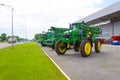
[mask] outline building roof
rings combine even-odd
[[[110,20],[110,22],[114,22],[115,21],[120,20],[120,1],[116,2],[118,3],[115,3],[112,5],[101,10],[86,17],[81,19],[74,23],[79,23],[83,21],[89,24],[90,25],[96,24],[102,22]]]

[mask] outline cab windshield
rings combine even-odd
[[[72,29],[75,30],[77,30],[76,25],[72,25]]]

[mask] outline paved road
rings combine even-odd
[[[103,44],[101,53],[95,53],[94,48],[93,51],[90,57],[84,58],[81,56],[79,52],[74,52],[73,49],[70,49],[70,50],[66,52],[66,54],[61,56],[56,54],[56,52],[50,48],[46,47],[42,47],[47,53],[58,65],[72,80],[119,80],[120,78],[120,46],[118,47],[116,47],[104,45]]]
[[[0,43],[0,49],[11,46],[13,44],[5,43]],[[20,43],[18,42],[13,45],[19,44],[22,44],[22,42]]]
[[[8,43],[0,43],[0,49],[10,46],[12,45]]]

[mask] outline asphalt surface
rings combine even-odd
[[[10,44],[6,42],[7,43],[0,43],[0,49],[5,48],[13,45],[11,44]],[[23,42],[16,42],[18,43],[14,43],[13,46],[19,44],[23,44]]]
[[[100,53],[95,53],[94,48],[93,46],[92,53],[89,57],[85,58],[81,56],[80,52],[74,52],[74,50],[72,49],[68,50],[65,54],[66,55],[57,55],[55,51],[52,49],[48,47],[42,47],[46,52],[56,63],[72,80],[119,80],[120,78],[120,46],[103,45],[102,44],[102,49]]]
[[[8,43],[0,43],[0,49],[10,46],[12,45]]]

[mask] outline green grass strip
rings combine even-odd
[[[3,44],[8,42],[0,42],[0,44]]]
[[[31,43],[21,44],[14,46],[14,50],[10,49],[12,48],[10,47],[2,49],[0,49],[0,80],[67,80],[66,78],[56,67],[44,53],[41,49],[36,43],[32,42],[29,42]]]

